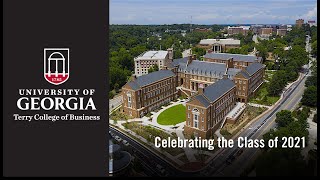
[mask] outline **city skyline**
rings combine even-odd
[[[110,0],[110,24],[138,24],[142,25],[161,24],[208,24],[206,25],[215,24],[294,24],[296,19],[300,18],[305,19],[305,21],[317,19],[317,2],[314,0],[282,0],[284,1],[275,0],[265,1],[267,0],[258,1],[248,0],[244,1],[226,0],[219,0],[215,1],[203,0],[196,1],[188,0],[181,1],[179,0],[173,1],[165,0],[161,1],[157,0],[153,1],[139,0],[132,1],[124,0]]]

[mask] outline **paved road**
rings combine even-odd
[[[253,34],[252,40],[256,43],[260,43],[258,41],[258,37],[257,39],[258,35],[256,34],[254,36]]]
[[[118,106],[122,103],[122,95],[119,95],[115,97],[114,98],[109,100],[109,112],[111,112],[111,110],[112,110]]]

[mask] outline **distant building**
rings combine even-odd
[[[173,57],[173,48],[172,50],[171,48],[166,51],[161,50],[159,51],[148,51],[143,53],[134,59],[135,73],[136,76],[139,76],[147,74],[149,69],[156,64],[159,68],[160,69],[162,68],[172,61]]]
[[[277,29],[277,35],[281,36],[285,36],[287,32],[287,29]]]
[[[313,20],[309,20],[308,23],[310,27],[315,26],[317,26],[316,22]]]
[[[292,29],[292,25],[287,25],[287,31],[291,31]]]
[[[232,35],[237,34],[247,35],[249,31],[250,27],[251,26],[240,26],[234,27],[228,26],[228,35]]]
[[[199,32],[212,32],[212,29],[210,28],[196,28],[192,31]]]
[[[302,27],[303,23],[304,25],[304,20],[303,19],[299,19],[297,20],[296,21],[296,25],[298,28]]]
[[[239,48],[240,46],[240,40],[230,39],[205,39],[201,40],[198,46],[199,47],[204,48],[208,50],[210,50],[215,53],[218,53],[225,52],[229,49],[235,48]]]
[[[259,25],[255,24],[257,25],[251,25],[251,27],[250,27],[253,33],[255,34],[259,34],[259,30],[263,27],[265,26],[263,25]]]
[[[210,62],[223,63],[227,63],[230,59],[230,62],[234,68],[241,69],[243,69],[248,66],[256,62],[261,63],[262,63],[262,58],[254,55],[246,55],[238,54],[220,53],[208,53],[204,55],[204,61]]]
[[[268,36],[272,35],[273,30],[274,29],[270,27],[268,28],[261,28],[260,33],[261,36]]]

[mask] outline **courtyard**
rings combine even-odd
[[[163,125],[175,125],[185,121],[186,119],[186,108],[184,105],[180,104],[178,105],[176,105],[169,108],[164,111],[159,115],[157,120],[158,124]]]

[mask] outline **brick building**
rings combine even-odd
[[[234,27],[228,26],[227,30],[228,34],[229,35],[233,35],[238,34],[247,35],[249,31],[250,27],[251,26],[240,26]]]
[[[267,27],[269,28],[261,28],[259,34],[262,36],[268,36],[272,35],[274,29],[271,27]]]
[[[242,69],[250,65],[255,62],[262,63],[262,59],[263,58],[252,55],[233,54],[225,53],[208,53],[204,55],[204,61],[210,62],[225,63],[229,60],[231,61],[229,62],[232,66],[233,67],[238,69]]]
[[[177,98],[176,81],[176,75],[170,70],[160,70],[155,72],[135,78],[131,81],[126,84],[122,87],[123,107],[124,113],[132,117],[141,117],[153,110],[160,107],[160,106],[169,102]]]
[[[277,29],[277,35],[281,36],[285,36],[287,32],[287,29]]]
[[[235,94],[236,90],[236,86],[233,81],[224,76],[224,78],[213,84],[209,86],[204,88],[200,88],[199,94],[193,97],[190,101],[186,103],[186,124],[184,128],[185,133],[190,135],[192,134],[196,137],[208,138],[212,137],[214,133],[218,128],[228,113],[233,109],[236,104],[236,98]]]
[[[296,24],[295,24],[298,28],[302,27],[302,26],[304,23],[304,19],[298,19],[297,21],[296,19]]]
[[[237,101],[239,102],[243,102],[247,103],[249,98],[253,96],[257,89],[262,85],[263,81],[264,73],[265,69],[265,65],[264,65],[260,63],[254,63],[249,66],[244,68],[245,69],[238,73],[233,77],[233,81],[235,82],[237,91],[236,90]]]
[[[192,99],[187,103],[185,132],[191,135],[200,136],[204,138],[212,137],[213,133],[226,118],[226,115],[236,106],[236,102],[240,102],[247,103],[248,99],[252,96],[263,82],[265,65],[260,63],[261,59],[254,56],[248,57],[244,55],[232,54],[228,54],[233,55],[220,58],[218,63],[218,58],[214,58],[215,62],[203,61],[198,61],[194,55],[185,58],[175,59],[161,70],[143,76],[137,77],[122,87],[123,103],[123,109],[125,113],[133,117],[141,117],[153,110],[177,98],[179,93],[183,93],[187,95]],[[222,53],[210,53],[213,54],[224,54]]]

